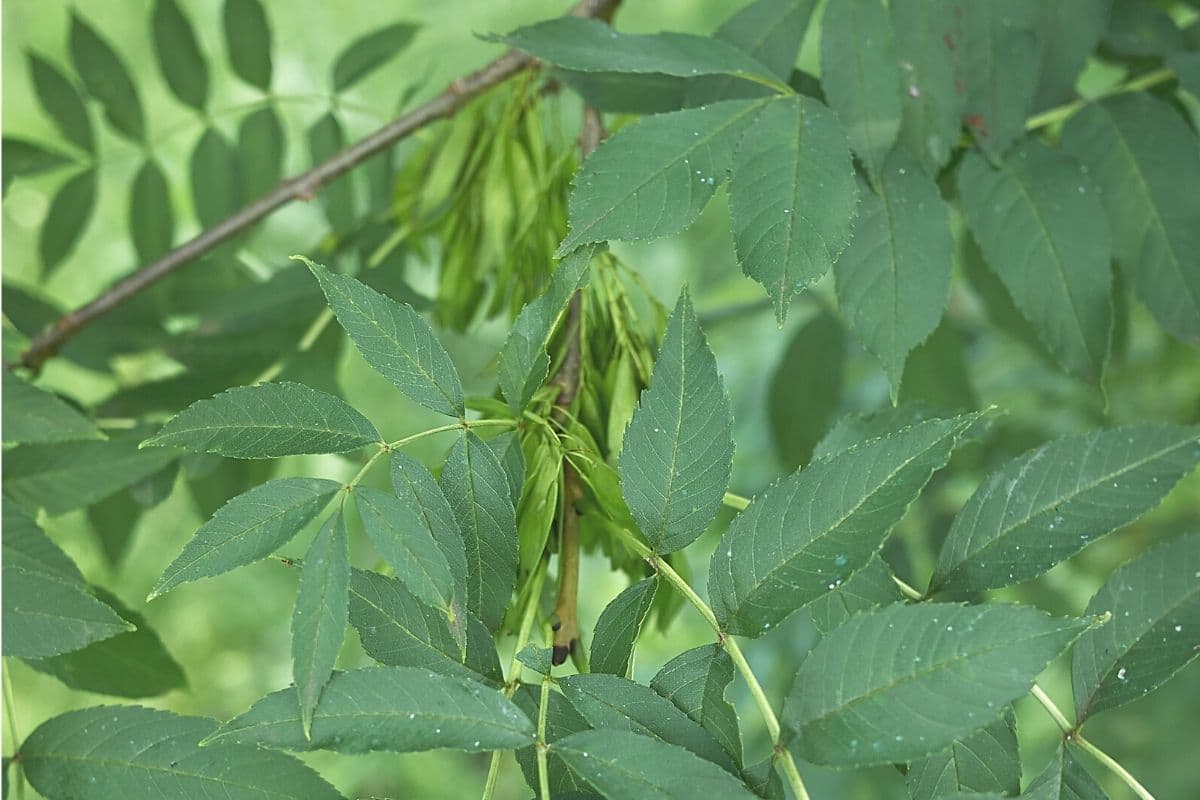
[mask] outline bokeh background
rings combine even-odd
[[[1166,337],[1134,299],[1121,309],[1128,324],[1102,390],[1062,375],[1023,338],[1020,325],[967,278],[979,256],[963,249],[946,322],[906,375],[906,399],[951,407],[997,406],[1004,414],[984,443],[965,448],[903,521],[884,554],[901,576],[918,585],[928,578],[936,548],[954,513],[990,467],[1052,436],[1106,425],[1148,420],[1195,423],[1200,417],[1200,362],[1196,351]],[[786,325],[778,326],[757,284],[743,277],[735,264],[723,191],[687,234],[664,241],[614,248],[668,306],[686,282],[694,294],[734,405],[737,451],[732,490],[751,496],[795,465],[776,443],[781,435],[808,438],[845,414],[882,408],[888,404],[886,380],[872,358],[817,317],[831,296],[828,280],[814,290],[817,300],[796,300]],[[195,498],[181,479],[163,501],[142,516],[118,564],[104,555],[102,524],[79,511],[43,521],[49,535],[75,559],[87,577],[146,615],[186,673],[189,687],[146,702],[184,713],[230,718],[266,693],[290,684],[289,625],[296,575],[272,561],[185,586],[148,605],[143,600],[156,577],[203,521]],[[473,34],[503,31],[563,12],[566,3],[542,0],[308,1],[265,0],[274,35],[275,88],[289,133],[288,174],[307,167],[302,131],[329,108],[329,66],[344,44],[382,24],[407,19],[423,26],[411,48],[342,97],[340,116],[352,140],[390,119],[400,98],[413,105],[501,51]],[[156,66],[149,29],[151,0],[6,0],[3,4],[3,132],[53,144],[61,138],[35,100],[24,53],[34,50],[57,64],[69,64],[66,41],[71,7],[115,43],[136,77],[150,128],[151,149],[168,175],[176,208],[189,209],[186,159],[202,128],[195,114],[171,96]],[[36,236],[63,172],[14,183],[3,205],[3,279],[63,306],[75,306],[136,265],[127,231],[127,189],[142,158],[140,149],[98,125],[101,155],[98,211],[72,255],[50,277],[40,274]],[[1192,667],[1155,694],[1089,722],[1089,736],[1163,798],[1200,797],[1200,670]],[[995,593],[1061,613],[1079,613],[1112,569],[1156,540],[1200,528],[1200,475],[1191,475],[1153,514],[1092,546],[1034,583]],[[457,798],[479,796],[488,757],[433,751],[414,755],[304,756],[349,797]],[[343,395],[392,439],[442,421],[403,398],[347,347],[336,365],[336,381]],[[236,257],[238,268],[259,281],[287,265],[288,254],[311,251],[325,225],[318,203],[296,203],[262,224]],[[14,721],[20,736],[64,710],[114,701],[80,692],[9,659]],[[256,96],[228,70],[217,0],[182,2],[210,60],[213,121],[231,133],[234,117],[222,113]],[[616,24],[626,31],[677,30],[708,34],[739,4],[710,0],[627,1]],[[745,647],[772,698],[782,698],[815,633],[804,612]],[[90,406],[162,367],[155,359],[126,359],[108,374],[56,361],[45,372],[47,384]],[[493,360],[506,329],[502,319],[444,337],[471,391],[488,394],[494,384]],[[888,768],[848,773],[802,768],[815,798],[904,798],[903,776]],[[700,617],[685,608],[667,632],[649,625],[637,652],[636,678],[647,681],[674,653],[710,640]],[[1039,706],[1026,699],[1016,705],[1027,780],[1051,757],[1058,732]],[[595,554],[583,564],[582,622],[585,632],[628,579]],[[252,468],[248,480],[293,473],[348,477],[354,466],[337,457],[298,457]],[[742,714],[750,764],[764,748],[763,732],[744,687],[735,681],[730,693]],[[728,518],[727,512],[687,554],[702,591],[708,556]],[[497,798],[530,797],[512,758],[504,761]],[[1059,662],[1042,679],[1059,704],[1070,707],[1068,669]],[[420,263],[405,277],[417,291],[433,290],[437,263]],[[1098,88],[1121,78],[1120,73],[1094,62],[1081,85]],[[568,127],[578,119],[578,103],[567,95],[549,101]],[[435,466],[449,441],[423,441],[413,453]],[[800,67],[818,72],[815,24],[800,56]],[[365,661],[352,632],[342,655],[343,666]],[[1118,798],[1128,792],[1101,769],[1090,770]],[[198,230],[188,213],[178,214],[177,239]],[[398,162],[421,145],[420,139],[399,148]],[[4,753],[14,749],[6,726]]]

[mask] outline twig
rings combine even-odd
[[[310,199],[325,185],[427,125],[453,115],[475,97],[535,64],[536,60],[518,51],[510,50],[486,66],[453,81],[442,93],[300,175],[284,180],[268,193],[144,267],[121,280],[94,299],[62,317],[35,338],[15,363],[6,364],[9,368],[20,365],[36,371],[79,331],[168,275],[215,248],[294,200]],[[569,14],[584,17],[603,17],[615,7],[617,0],[580,0]]]
[[[564,457],[562,469],[562,487],[563,509],[560,528],[559,584],[555,612],[552,663],[559,666],[579,648],[580,630],[578,622],[578,584],[580,555],[578,521],[575,504],[583,497],[578,476],[573,466]],[[581,350],[582,304],[581,291],[576,291],[569,303],[566,324],[567,351],[554,380],[560,390],[555,400],[555,417],[561,424],[579,391]],[[586,159],[597,147],[605,134],[599,111],[585,106],[580,137],[581,158]]]

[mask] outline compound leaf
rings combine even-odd
[[[1067,122],[1063,132],[1063,149],[1075,157],[1097,186],[1111,227],[1114,257],[1136,291],[1165,329],[1187,341],[1200,342],[1200,272],[1195,265],[1195,254],[1200,251],[1200,194],[1187,188],[1200,184],[1200,157],[1194,133],[1173,108],[1145,93],[1132,93],[1089,105]]]
[[[225,0],[223,8],[223,27],[229,58],[234,71],[241,79],[266,92],[270,90],[272,70],[271,45],[271,32],[264,8],[259,0]]]
[[[346,452],[380,440],[379,434],[369,420],[339,398],[297,383],[284,382],[233,388],[212,398],[198,401],[171,418],[156,435],[146,440],[142,446],[178,446],[193,452],[211,452],[234,458],[273,458],[297,454]]]
[[[740,732],[736,713],[732,705],[725,697],[726,690],[733,678],[734,666],[729,654],[717,644],[708,644],[685,651],[667,662],[651,681],[650,685],[653,690],[667,699],[690,718],[712,733],[722,747],[737,763],[741,763],[742,755]]]
[[[753,800],[756,796],[728,772],[679,746],[631,732],[610,729],[583,731],[563,738],[554,743],[550,750],[608,800],[691,800],[698,797],[718,797],[733,800]]]
[[[351,571],[348,536],[343,515],[338,511],[326,521],[308,549],[302,568],[297,597],[292,619],[292,640],[293,674],[299,702],[299,710],[305,735],[310,733],[314,710],[331,675],[343,641],[348,617],[348,595]]]
[[[206,740],[206,745],[225,742],[250,743],[291,750],[325,749],[345,753],[361,753],[374,751],[411,752],[448,748],[472,752],[509,749],[530,745],[534,740],[534,728],[528,718],[503,694],[474,682],[410,667],[373,667],[336,673],[326,686],[312,721],[311,740],[305,737],[292,690],[282,690],[266,696],[246,712],[227,723]]]
[[[588,245],[577,249],[563,259],[551,277],[547,290],[524,307],[516,318],[500,352],[498,369],[500,387],[510,407],[517,413],[522,412],[547,377],[550,363],[546,348],[561,315],[575,291],[584,283],[591,258],[597,251],[596,246]]]
[[[955,742],[950,747],[910,764],[906,777],[910,800],[932,800],[958,792],[993,792],[1005,796],[1017,796],[1020,791],[1021,767],[1019,756],[1015,717],[1010,706],[1001,718],[990,723],[977,732]]]
[[[201,51],[192,25],[175,0],[156,0],[152,16],[152,28],[155,50],[159,65],[170,89],[183,103],[202,112],[206,105],[209,91],[209,79],[207,63]]]
[[[693,222],[730,171],[738,138],[770,99],[724,101],[697,108],[645,117],[627,126],[605,141],[585,162],[574,179],[569,204],[570,231],[558,249],[559,254],[568,253],[582,243],[610,240],[654,239],[678,233]]]
[[[604,608],[596,624],[590,652],[590,671],[596,673],[607,673],[623,677],[627,675],[631,664],[635,645],[653,600],[657,586],[657,576],[651,576],[629,586]]]
[[[729,200],[736,255],[744,272],[762,284],[775,304],[776,316],[781,322],[785,319],[790,298],[826,273],[850,240],[857,211],[857,189],[846,138],[834,114],[815,99],[800,96],[771,101],[746,131],[734,157]]]
[[[447,612],[451,610],[455,595],[454,582],[446,557],[423,520],[408,505],[389,495],[369,488],[359,488],[354,491],[355,505],[359,512],[365,530],[376,550],[395,571],[396,575],[417,598],[433,607]]]
[[[411,23],[401,22],[378,28],[347,45],[338,56],[333,67],[333,89],[335,93],[344,91],[373,71],[398,55],[410,44],[420,27]]]
[[[625,431],[619,462],[622,493],[630,512],[653,549],[661,554],[681,549],[699,537],[715,517],[728,484],[733,460],[732,417],[727,396],[713,355],[700,328],[686,289],[680,296],[667,328],[651,379]]]
[[[4,654],[28,658],[47,657],[78,650],[90,644],[134,629],[133,625],[92,594],[73,563],[38,527],[32,518],[9,501],[3,504],[3,531],[2,546],[3,580]]]
[[[107,438],[93,422],[58,396],[34,386],[6,369],[3,374],[2,396],[3,408],[3,440],[6,444],[15,443],[38,443]]]
[[[852,240],[834,265],[839,309],[867,349],[879,359],[889,380],[893,402],[897,402],[907,354],[929,336],[938,325],[947,302],[954,255],[954,244],[950,229],[949,214],[936,185],[907,151],[898,148],[887,157],[876,177],[878,195],[865,186],[860,192],[861,205]]]
[[[133,79],[117,52],[77,13],[72,11],[69,35],[69,50],[74,67],[88,93],[103,105],[108,121],[118,132],[138,142],[145,139],[145,129],[143,111]]]
[[[1112,613],[1111,621],[1084,634],[1073,651],[1072,675],[1078,723],[1092,714],[1122,705],[1150,693],[1200,655],[1195,643],[1200,632],[1200,535],[1192,534],[1150,549],[1133,561],[1117,569],[1089,603],[1087,614]]]
[[[966,415],[948,419],[931,419],[814,462],[768,489],[733,520],[710,562],[709,587],[714,612],[726,632],[758,637],[806,604],[837,588],[878,554],[886,537],[935,471],[945,465],[960,436],[979,416]]]
[[[836,112],[852,148],[872,176],[877,177],[901,127],[902,110],[898,88],[900,80],[888,11],[879,0],[844,0],[828,6],[823,17],[821,43],[821,84],[830,107]]]
[[[1056,618],[1029,607],[994,604],[972,606],[928,603],[914,605],[898,604],[856,615],[821,640],[804,659],[784,708],[784,722],[799,735],[794,746],[800,756],[813,763],[846,766],[860,766],[908,761],[929,755],[998,718],[1004,706],[1026,693],[1049,661],[1064,651],[1089,624],[1085,620]]]
[[[351,277],[330,272],[325,267],[305,260],[321,286],[333,311],[367,362],[413,400],[427,407],[450,416],[462,417],[465,412],[462,385],[455,367],[429,325],[410,305],[397,302]]]
[[[988,262],[1008,288],[1013,300],[1060,363],[1069,371],[1091,382],[1098,382],[1108,355],[1112,323],[1110,260],[1112,256],[1111,240],[1099,196],[1073,160],[1032,139],[1016,146],[992,168],[980,153],[968,153],[958,171],[958,187],[967,221]]]
[[[451,448],[441,473],[440,483],[464,538],[467,560],[467,608],[493,630],[497,629],[504,618],[517,579],[518,547],[515,513],[504,468],[490,447],[469,430]]]
[[[618,676],[599,673],[569,675],[558,682],[569,703],[594,727],[624,730],[683,747],[701,757],[731,771],[735,769],[735,763],[710,732],[691,719],[671,702],[650,688]]]
[[[341,483],[323,479],[297,477],[271,480],[233,498],[199,529],[178,557],[168,566],[150,594],[151,599],[183,583],[220,574],[267,556],[286,543],[320,512],[332,496],[342,488]]]
[[[1128,524],[1158,504],[1171,488],[1200,462],[1197,428],[1143,424],[1057,439],[1011,462],[987,478],[955,518],[941,551],[931,586],[931,591],[969,592],[1009,585],[1037,577],[1059,562],[1082,550],[1092,540]]]
[[[305,764],[286,754],[230,743],[199,747],[199,742],[218,728],[217,721],[134,706],[102,706],[69,712],[47,721],[37,728],[20,747],[22,768],[32,786],[45,797],[171,797],[180,800],[208,800],[216,796],[228,800],[259,800],[267,796],[313,800],[341,800],[341,795]]]

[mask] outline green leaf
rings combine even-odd
[[[818,461],[769,488],[732,522],[711,559],[708,586],[715,614],[726,632],[758,637],[806,604],[841,585],[879,553],[885,539],[934,472],[944,466],[961,435],[979,416],[966,415],[949,419],[930,419]]]
[[[897,406],[886,407],[878,411],[846,415],[842,417],[829,429],[827,434],[814,448],[814,459],[822,459],[848,449],[864,441],[885,436],[898,429],[909,427],[931,416],[928,409],[921,403],[901,404]]]
[[[3,372],[2,396],[3,400],[3,440],[5,444],[55,442],[85,439],[106,439],[104,435],[91,420],[58,396],[32,385],[9,370]]]
[[[676,234],[691,225],[733,166],[734,149],[742,133],[763,108],[778,100],[754,99],[725,101],[704,107],[645,117],[632,123],[611,136],[587,159],[575,177],[569,203],[570,231],[559,247],[558,254],[569,253],[581,244],[611,240],[653,239]]]
[[[525,646],[516,656],[517,660],[526,667],[548,677],[551,673],[553,666],[553,649],[549,647],[540,647],[531,643]]]
[[[180,716],[169,712],[133,706],[103,706],[68,712],[41,724],[20,747],[22,768],[31,785],[44,796],[57,798],[168,797],[178,800],[260,800],[265,797],[292,798],[310,800],[340,800],[341,795],[306,765],[291,756],[252,747],[223,743],[200,748],[199,742],[219,727],[217,721],[204,718]]]
[[[651,681],[651,689],[667,699],[690,718],[709,731],[736,763],[741,763],[742,751],[737,715],[732,705],[725,699],[725,693],[734,676],[734,666],[728,653],[717,644],[708,644],[685,651],[667,662]]]
[[[322,187],[318,197],[333,230],[339,233],[345,232],[354,227],[357,219],[355,204],[354,173],[350,172],[333,179]],[[310,159],[314,166],[333,156],[346,147],[346,137],[341,124],[334,112],[328,112],[318,119],[307,131]]]
[[[552,274],[549,285],[545,292],[525,306],[516,318],[500,352],[498,369],[500,387],[511,408],[517,413],[522,412],[547,377],[550,363],[546,348],[564,310],[574,293],[587,279],[589,262],[598,250],[593,244],[579,248],[565,257]]]
[[[378,28],[354,41],[343,49],[336,60],[333,69],[333,90],[335,94],[344,91],[373,71],[397,56],[408,47],[420,26],[412,23],[401,22]]]
[[[423,520],[406,504],[392,496],[367,488],[359,488],[352,493],[365,530],[376,550],[395,571],[396,577],[401,580],[413,595],[430,606],[447,612],[451,610],[455,595],[454,580],[446,557]]]
[[[69,687],[78,690],[134,698],[150,697],[186,687],[186,679],[181,667],[168,652],[160,639],[141,615],[124,606],[116,597],[100,589],[93,589],[97,596],[136,629],[92,643],[81,649],[55,656],[25,660],[28,665],[37,671],[53,676]]]
[[[242,200],[241,192],[243,167],[239,160],[238,151],[221,132],[214,128],[207,128],[198,141],[190,157],[189,170],[194,210],[201,227],[211,229],[238,209]]]
[[[10,501],[3,504],[3,537],[0,543],[3,564],[2,599],[4,625],[3,654],[28,658],[40,658],[78,650],[90,644],[135,629],[132,625],[92,594],[73,563],[38,527],[33,520]]]
[[[728,772],[681,747],[634,733],[616,730],[595,730],[575,733],[556,742],[550,750],[608,800],[693,800],[698,797],[727,798],[731,800],[752,800],[756,797]]]
[[[178,446],[193,452],[211,452],[234,458],[271,458],[299,454],[347,452],[381,440],[379,433],[363,415],[339,398],[297,383],[266,383],[231,389],[212,398],[198,401],[174,416],[153,436],[142,444],[147,447]]]
[[[137,446],[138,435],[126,435],[103,441],[82,441],[25,445],[5,451],[3,455],[3,487],[7,497],[29,508],[42,507],[52,516],[89,505],[156,473],[179,456],[176,450],[140,451]]]
[[[419,667],[441,673],[499,685],[502,681],[498,658],[491,636],[476,618],[464,614],[467,647],[465,657],[448,624],[446,614],[422,603],[398,580],[371,572],[354,570],[351,581],[349,620],[359,633],[365,652],[375,660],[388,665]]]
[[[1192,51],[1179,51],[1170,54],[1167,59],[1167,64],[1174,73],[1182,88],[1199,98],[1200,98],[1200,52]]]
[[[165,570],[150,595],[152,599],[183,583],[220,574],[267,556],[292,539],[306,524],[310,522],[342,487],[338,482],[322,479],[297,477],[272,480],[234,497],[197,531],[181,553]]]
[[[456,597],[465,601],[468,574],[463,536],[453,512],[441,488],[425,466],[409,456],[394,451],[391,455],[391,478],[396,498],[418,517],[436,542],[443,555],[454,582]]]
[[[159,65],[170,89],[182,102],[198,111],[203,111],[207,103],[209,87],[207,63],[201,51],[192,25],[175,0],[156,0],[152,17],[152,28],[155,50]]]
[[[516,431],[506,431],[486,441],[488,446],[492,449],[503,466],[509,487],[510,497],[515,508],[519,502],[522,494],[525,481],[525,459],[520,436]]]
[[[1172,51],[1189,47],[1188,38],[1168,12],[1148,0],[1124,0],[1113,3],[1107,19],[1108,24],[1102,41],[1106,49],[1129,59],[1160,57]]]
[[[1123,705],[1154,690],[1200,655],[1195,643],[1200,632],[1200,535],[1183,536],[1147,551],[1133,561],[1117,569],[1088,604],[1087,614],[1112,613],[1110,622],[1086,633],[1073,650],[1072,675],[1078,724],[1092,714]]]
[[[326,686],[312,722],[311,740],[304,736],[293,692],[289,689],[269,694],[243,714],[223,725],[205,744],[225,742],[250,743],[291,750],[327,749],[343,753],[361,753],[374,751],[413,752],[449,748],[471,752],[511,749],[531,744],[535,740],[533,724],[515,705],[498,691],[481,687],[476,683],[411,667],[374,667],[336,673]]]
[[[628,674],[632,662],[635,645],[653,600],[657,586],[657,576],[651,576],[629,586],[604,608],[596,624],[593,636],[590,654],[590,671],[596,673],[607,673],[624,677]]]
[[[144,161],[133,181],[130,203],[130,228],[135,249],[141,263],[148,264],[170,250],[174,237],[174,220],[168,183],[159,166],[151,157]]]
[[[467,561],[467,608],[482,620],[489,629],[496,630],[502,621],[517,580],[518,550],[515,514],[504,469],[492,450],[472,432],[466,431],[449,452],[441,473],[440,484],[464,538]]]
[[[757,81],[778,82],[767,67],[734,45],[714,38],[667,32],[646,35],[619,33],[600,20],[563,16],[520,28],[506,35],[487,37],[490,41],[501,42],[561,68],[585,72],[654,73],[687,77],[702,75],[725,74]]]
[[[446,415],[461,417],[465,414],[462,385],[454,365],[427,322],[407,304],[400,304],[351,277],[333,273],[322,266],[306,261],[318,280],[336,316],[369,364],[416,402]]]
[[[28,53],[31,80],[39,102],[61,133],[70,141],[85,151],[91,153],[95,151],[94,133],[84,100],[75,84],[54,65],[35,53]]]
[[[593,727],[624,730],[685,748],[700,757],[733,772],[737,766],[711,733],[690,718],[670,701],[648,687],[614,675],[591,673],[571,675],[560,679],[559,685],[568,701]]]
[[[622,495],[642,534],[657,553],[664,554],[683,548],[699,537],[714,519],[728,485],[733,458],[732,415],[724,385],[685,288],[668,323],[648,389],[644,393],[625,431],[619,462]]]
[[[739,9],[720,26],[714,34],[715,39],[729,43],[758,60],[782,83],[790,79],[803,38],[816,3],[815,0],[756,0]],[[690,107],[720,100],[767,95],[771,92],[770,88],[728,76],[703,76],[686,79],[685,103]]]
[[[1046,109],[1073,99],[1076,80],[1099,42],[1109,16],[1112,0],[1057,0],[1053,2],[1039,2],[1034,24],[1039,50],[1038,85],[1033,108],[1037,110]]]
[[[868,562],[866,566],[833,590],[826,593],[810,604],[809,608],[814,625],[821,634],[825,635],[842,624],[853,615],[862,611],[898,602],[904,599],[892,577],[890,568],[879,555],[875,555]]]
[[[1145,93],[1120,95],[1098,104],[1090,104],[1067,122],[1063,132],[1063,148],[1081,163],[1097,186],[1111,226],[1114,256],[1135,290],[1164,328],[1187,341],[1200,342],[1200,271],[1195,268],[1194,254],[1200,250],[1200,194],[1187,189],[1200,183],[1200,154],[1197,150],[1195,134],[1171,107]]]
[[[1075,161],[1032,139],[1018,145],[992,168],[981,154],[968,153],[959,168],[957,185],[967,221],[988,262],[1007,287],[1014,301],[1064,368],[1089,381],[1098,382],[1107,359],[1112,326],[1110,261],[1112,256],[1111,240],[1099,196]]]
[[[66,165],[74,163],[73,159],[65,155],[46,148],[35,142],[16,137],[4,136],[2,144],[3,178],[4,192],[16,177],[31,176],[58,169]]]
[[[223,26],[228,53],[234,72],[243,80],[266,92],[270,90],[272,70],[271,45],[271,33],[265,11],[259,0],[225,0],[223,8]]]
[[[821,43],[821,84],[830,107],[836,112],[852,148],[872,176],[878,178],[884,160],[891,148],[901,127],[900,79],[888,12],[879,0],[844,0],[828,6],[823,17]]]
[[[571,734],[591,729],[586,720],[580,716],[559,692],[550,692],[548,699],[544,742],[551,745]],[[590,794],[590,786],[561,760],[552,747],[548,752],[548,772],[552,797],[570,797],[572,792],[585,795]],[[538,718],[541,700],[539,688],[525,683],[517,689],[513,699],[517,706],[523,710],[530,719]],[[526,747],[516,751],[516,758],[530,787],[535,789],[539,784],[535,747]]]
[[[39,231],[38,248],[43,268],[50,273],[71,253],[89,222],[95,207],[97,188],[97,176],[94,169],[88,169],[76,174],[62,184],[54,196]]]
[[[958,21],[953,0],[892,0],[889,5],[895,50],[901,70],[899,77],[902,95],[900,105],[902,117],[898,143],[919,159],[929,174],[934,175],[946,164],[957,141],[962,124],[965,95],[957,89],[955,52],[946,43],[955,41]]]
[[[784,708],[784,722],[799,735],[794,746],[799,755],[812,763],[842,766],[860,766],[908,761],[929,755],[998,718],[1004,706],[1026,693],[1049,661],[1065,650],[1088,625],[1088,621],[1053,617],[1030,607],[993,604],[974,606],[928,603],[914,605],[898,604],[856,615],[820,641],[803,661]]]
[[[845,328],[834,316],[822,312],[813,317],[796,330],[773,373],[767,400],[768,414],[772,443],[782,462],[793,470],[809,461],[815,444],[822,438],[840,401],[845,363]]]
[[[934,182],[925,173],[918,162],[904,150],[897,149],[886,159],[876,177],[878,195],[865,186],[859,193],[862,201],[853,239],[834,265],[839,309],[868,351],[879,359],[889,380],[893,403],[897,402],[908,353],[927,338],[937,327],[948,299],[954,252],[948,210]]]
[[[1024,134],[1025,121],[1031,109],[1038,78],[1039,53],[1037,41],[1029,29],[1036,6],[1032,0],[1016,0],[1016,2],[958,4],[955,10],[961,10],[963,35],[956,49],[961,48],[961,79],[965,92],[965,121],[980,147],[990,153],[999,154]]]
[[[275,108],[267,105],[244,116],[239,124],[237,143],[238,160],[242,164],[253,165],[254,169],[242,170],[242,196],[249,201],[264,195],[279,183],[283,174],[283,164],[286,142],[282,123]]]
[[[344,638],[348,617],[348,597],[351,571],[348,537],[343,516],[339,511],[328,519],[308,549],[302,568],[292,623],[293,674],[299,702],[299,711],[305,736],[310,733],[314,712],[331,675]]]
[[[1193,470],[1200,458],[1197,429],[1147,423],[1057,439],[1012,461],[987,478],[956,516],[941,551],[929,591],[969,592],[1009,585],[1035,578],[1097,538],[1131,522],[1157,505],[1179,480]]]
[[[773,101],[746,131],[734,159],[730,191],[730,210],[737,258],[744,272],[764,285],[775,304],[777,319],[784,321],[790,298],[825,274],[849,242],[857,210],[857,192],[847,141],[835,116],[818,101],[803,96]]]
[[[1003,716],[973,734],[953,743],[950,747],[910,764],[906,777],[910,800],[932,800],[957,792],[993,792],[1005,796],[1014,796],[1020,793],[1021,766],[1019,757],[1015,715],[1009,706]]]
[[[72,10],[69,38],[69,50],[75,71],[80,77],[87,92],[104,106],[106,117],[116,131],[136,141],[143,141],[145,137],[143,111],[133,79],[116,51],[76,12]]]
[[[1021,800],[1107,800],[1108,796],[1096,782],[1071,755],[1064,744],[1060,744],[1054,758],[1021,795]]]

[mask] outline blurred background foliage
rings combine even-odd
[[[565,219],[564,189],[574,168],[579,105],[570,93],[542,94],[542,83],[521,79],[487,95],[453,122],[437,124],[325,192],[319,202],[293,203],[250,234],[190,267],[80,338],[45,369],[42,384],[92,409],[116,429],[132,419],[160,418],[192,401],[271,371],[341,393],[391,440],[443,421],[401,396],[328,327],[297,358],[278,363],[323,312],[316,286],[289,266],[287,255],[302,251],[365,274],[385,291],[431,311],[471,393],[492,393],[495,359],[511,313],[538,290]],[[1055,368],[964,234],[946,319],[909,361],[901,401],[930,409],[998,407],[1003,413],[985,439],[962,450],[913,507],[884,553],[899,575],[920,586],[955,513],[989,469],[1055,435],[1136,421],[1200,422],[1200,355],[1163,332],[1124,287],[1118,287],[1118,330],[1103,387],[1085,385]],[[326,455],[265,463],[193,458],[85,510],[42,520],[88,578],[146,617],[182,667],[188,685],[145,703],[225,719],[291,681],[288,626],[297,575],[273,561],[188,585],[148,605],[143,601],[156,576],[217,506],[248,486],[276,475],[350,476],[355,465]],[[128,234],[128,192],[146,150],[164,170],[175,212],[176,242],[196,232],[187,161],[206,124],[170,92],[157,67],[150,30],[151,0],[6,0],[3,6],[3,113],[5,134],[70,149],[36,101],[26,52],[65,67],[72,8],[116,45],[136,80],[148,126],[146,149],[98,124],[98,196],[93,217],[73,250],[51,272],[42,268],[37,236],[54,196],[71,172],[50,171],[9,186],[3,212],[5,352],[58,310],[83,302],[140,262]],[[668,240],[613,247],[654,297],[670,306],[684,282],[693,294],[732,399],[737,426],[733,490],[748,497],[808,459],[818,441],[839,418],[890,407],[884,373],[834,319],[828,278],[798,301],[781,329],[759,287],[735,266],[724,193],[686,234]],[[284,175],[308,168],[312,154],[360,137],[500,52],[472,34],[502,31],[563,12],[560,2],[467,0],[328,3],[265,1],[274,40],[274,94],[285,132]],[[1190,669],[1155,694],[1089,724],[1090,736],[1163,798],[1200,796],[1200,773],[1193,762],[1200,735],[1200,670]],[[1029,584],[996,593],[1060,613],[1079,613],[1112,569],[1159,539],[1200,529],[1200,475],[1192,475],[1154,512]],[[350,796],[453,798],[477,796],[487,771],[487,757],[434,751],[415,755],[303,756]],[[183,1],[208,63],[210,93],[204,118],[231,138],[242,113],[262,95],[235,77],[224,54],[220,2]],[[329,74],[344,45],[394,20],[420,26],[402,55],[333,98]],[[18,735],[64,710],[113,701],[76,690],[9,659]],[[817,637],[804,613],[745,647],[772,698],[783,698],[798,662]],[[732,9],[725,1],[624,3],[617,24],[630,32],[665,29],[708,34]],[[685,608],[666,631],[648,625],[638,650],[634,677],[646,682],[673,654],[711,639],[703,620]],[[805,769],[813,797],[898,798],[905,796],[902,775],[886,768],[851,773]],[[628,579],[596,553],[583,563],[581,615],[585,633]],[[1035,703],[1016,705],[1027,781],[1052,755],[1058,731]],[[687,552],[702,594],[706,561],[731,513],[725,511],[708,535]],[[730,690],[746,721],[748,764],[765,744],[743,685]],[[498,798],[528,797],[514,759],[505,759]],[[1043,684],[1063,703],[1069,696],[1068,670],[1060,662],[1049,669]],[[435,467],[449,440],[423,440],[412,453]],[[800,67],[819,72],[814,23],[801,53]],[[1093,61],[1080,85],[1109,83],[1121,76]],[[341,654],[344,667],[367,661],[353,634]],[[1117,798],[1125,795],[1106,772],[1094,771]],[[493,291],[493,274],[509,275],[504,293]],[[1196,98],[1183,99],[1195,122]],[[301,553],[309,535],[289,546]]]

